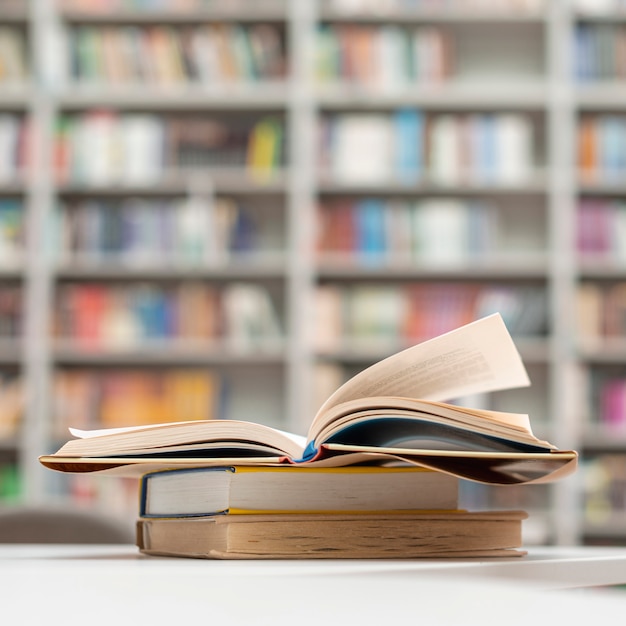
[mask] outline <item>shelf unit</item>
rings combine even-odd
[[[340,341],[320,347],[313,333],[319,289],[327,287],[351,298],[355,291],[393,286],[398,292],[421,284],[424,289],[453,285],[541,289],[545,295],[545,320],[532,332],[515,337],[533,382],[531,389],[500,393],[475,400],[497,409],[530,413],[536,433],[564,447],[592,454],[604,447],[612,453],[626,452],[626,446],[601,436],[587,390],[593,368],[621,367],[626,350],[616,338],[587,347],[577,338],[577,294],[579,282],[616,283],[626,278],[626,271],[612,259],[580,261],[576,247],[577,208],[580,197],[619,199],[626,195],[623,182],[581,181],[576,168],[578,121],[581,115],[624,112],[624,83],[604,81],[577,84],[570,52],[577,23],[624,23],[623,13],[589,15],[568,0],[528,3],[530,10],[479,10],[460,0],[453,9],[388,2],[373,13],[355,3],[311,0],[273,1],[260,4],[201,2],[191,11],[130,9],[90,11],[86,1],[64,6],[60,0],[33,0],[26,9],[0,2],[0,23],[27,33],[33,78],[25,85],[0,85],[0,112],[25,113],[37,122],[29,173],[0,186],[0,197],[23,200],[28,254],[22,267],[2,269],[0,282],[24,285],[24,340],[8,339],[0,353],[0,370],[21,372],[26,400],[21,429],[0,442],[0,459],[18,462],[23,500],[37,503],[59,498],[60,488],[38,464],[37,455],[55,448],[53,391],[57,371],[193,368],[217,373],[229,381],[229,417],[258,420],[296,432],[305,431],[316,406],[333,385],[378,359],[405,346],[410,339],[397,333],[367,338],[343,329]],[[103,110],[149,116],[212,117],[247,120],[273,116],[283,120],[286,162],[261,178],[245,167],[179,169],[163,165],[158,177],[145,181],[58,179],[56,172],[58,118]],[[189,280],[221,289],[244,283],[267,289],[284,332],[241,351],[224,337],[145,341],[124,346],[95,345],[50,334],[50,312],[55,310],[60,287],[71,285],[180,285]],[[517,125],[529,123],[532,140],[531,157],[523,177],[505,179],[464,176],[443,183],[427,171],[409,180],[342,179],[323,166],[322,121],[368,116],[380,119],[405,110],[418,111],[431,126],[441,115],[456,121],[504,114]],[[72,80],[69,64],[68,32],[76,28],[190,29],[213,22],[248,27],[267,23],[281,34],[287,70],[283,79],[205,84],[197,80],[170,85],[135,82],[124,85]],[[151,203],[197,199],[207,203],[230,199],[271,228],[269,243],[255,254],[230,252],[223,260],[192,265],[154,260],[127,266],[119,258],[53,257],[48,251],[52,219],[59,204],[76,212],[86,205],[118,206],[130,199]],[[375,263],[351,249],[340,254],[319,252],[319,207],[356,206],[371,199],[418,212],[430,202],[480,203],[498,216],[489,247],[442,263],[385,252]],[[391,29],[394,33],[443,32],[452,38],[455,54],[451,74],[444,79],[407,81],[385,86],[345,79],[318,80],[316,68],[319,29]],[[549,487],[490,494],[472,490],[467,497],[476,504],[523,505],[533,513],[537,541],[559,544],[596,540],[600,531],[587,532],[584,511],[586,468],[575,476]],[[94,488],[78,480],[78,499]],[[620,540],[607,525],[610,541]]]
[[[587,321],[578,328],[576,347],[576,363],[580,382],[577,437],[583,461],[579,482],[582,514],[577,534],[583,542],[621,544],[624,540],[622,494],[624,490],[619,473],[623,465],[625,447],[620,425],[607,422],[605,402],[606,378],[618,378],[623,370],[625,349],[623,337],[610,330],[607,324],[611,306],[606,296],[601,305],[604,318],[595,337],[589,337]],[[605,52],[603,56],[596,54],[587,65],[582,64],[586,55],[572,58],[572,74],[584,72],[586,77],[572,86],[572,107],[576,132],[574,148],[574,180],[572,190],[574,211],[579,211],[582,204],[604,204],[620,201],[624,193],[623,185],[598,163],[596,176],[590,177],[586,171],[581,147],[583,119],[600,120],[605,114],[611,117],[624,115],[624,80],[612,58],[614,47],[623,36],[624,24],[623,6],[612,2],[606,11],[593,10],[593,6],[581,1],[571,12],[569,26],[578,38],[577,45],[583,50],[586,35],[602,46]],[[579,251],[574,270],[577,290],[583,286],[606,289],[625,280],[624,264],[618,252],[594,254],[579,239],[584,236],[583,218],[575,212],[572,222],[578,230],[573,237]],[[587,76],[590,67],[595,69]]]

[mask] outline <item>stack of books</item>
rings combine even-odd
[[[95,472],[140,477],[141,494],[137,534],[137,547],[148,554],[210,558],[352,558],[493,557],[523,554],[521,525],[526,515],[523,511],[468,512],[459,507],[459,480],[469,480],[501,485],[514,485],[553,481],[573,472],[577,463],[577,452],[560,449],[533,436],[528,416],[468,408],[440,400],[530,384],[528,376],[500,314],[494,314],[402,351],[367,368],[339,387],[319,409],[305,438],[251,422],[216,420],[171,423],[144,427],[98,431],[71,431],[76,436],[54,454],[39,457],[45,467],[64,472]]]
[[[137,544],[144,553],[203,558],[391,558],[495,556],[520,555],[522,511],[475,513],[458,510],[458,478],[423,468],[362,466],[330,468],[287,467],[283,468],[233,466],[229,467],[163,471],[147,474],[141,481],[140,515],[137,525]]]

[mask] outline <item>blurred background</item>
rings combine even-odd
[[[463,400],[488,408],[529,413],[535,434],[583,456],[578,474],[555,485],[500,489],[467,484],[462,487],[466,508],[525,508],[531,515],[524,528],[526,544],[626,544],[626,3],[615,0],[47,0],[0,0],[0,511],[43,506],[94,513],[130,529],[137,514],[137,485],[116,479],[58,475],[39,467],[37,456],[54,451],[69,438],[68,427],[93,428],[203,418],[248,419],[303,434],[321,402],[348,377],[386,355],[494,311],[501,312],[529,370],[532,387]]]

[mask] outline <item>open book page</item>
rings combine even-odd
[[[402,351],[372,365],[346,382],[322,405],[312,423],[309,436],[320,430],[320,422],[324,422],[326,413],[338,404],[352,400],[384,396],[408,397],[435,400],[448,400],[471,394],[528,386],[530,381],[518,351],[500,315],[496,313]]]
[[[185,422],[172,422],[168,423],[163,423],[147,425],[114,428],[85,430],[70,427],[69,430],[74,437],[81,439],[88,439],[96,437],[128,433],[138,431],[152,430],[165,427],[173,426],[177,426]],[[289,439],[300,448],[304,448],[307,442],[304,436],[277,429],[272,429],[281,435]],[[202,423],[202,421],[187,422],[187,423],[194,424]],[[233,420],[228,423],[233,423]],[[177,446],[178,450],[181,447]]]
[[[178,448],[189,451],[193,449],[238,450],[245,452],[255,451],[265,453],[272,451],[275,455],[297,457],[301,456],[304,438],[256,423],[233,420],[205,420],[156,424],[152,426],[138,428],[99,430],[97,436],[89,436],[89,431],[73,431],[80,437],[69,441],[56,453],[62,456],[117,456],[128,454],[170,452]]]

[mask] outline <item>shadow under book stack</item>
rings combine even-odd
[[[527,538],[543,544],[625,539],[598,527],[624,494],[606,478],[626,449],[621,429],[626,409],[620,408],[624,331],[620,308],[624,264],[621,255],[624,150],[622,69],[608,51],[622,47],[623,13],[619,3],[576,3],[572,0],[430,1],[313,0],[217,3],[213,0],[168,0],[156,6],[141,0],[0,0],[0,377],[0,504],[68,499],[127,517],[136,511],[134,484],[122,498],[110,482],[83,476],[49,476],[37,466],[36,457],[59,446],[68,426],[87,428],[137,422],[169,420],[174,415],[247,419],[301,433],[323,400],[346,379],[386,355],[494,311],[500,311],[528,367],[532,388],[464,399],[479,407],[530,414],[537,435],[589,455],[589,486],[585,471],[554,486],[462,489],[461,499],[472,509],[528,509]],[[600,475],[608,493],[589,530],[581,513],[586,490],[595,493]]]

